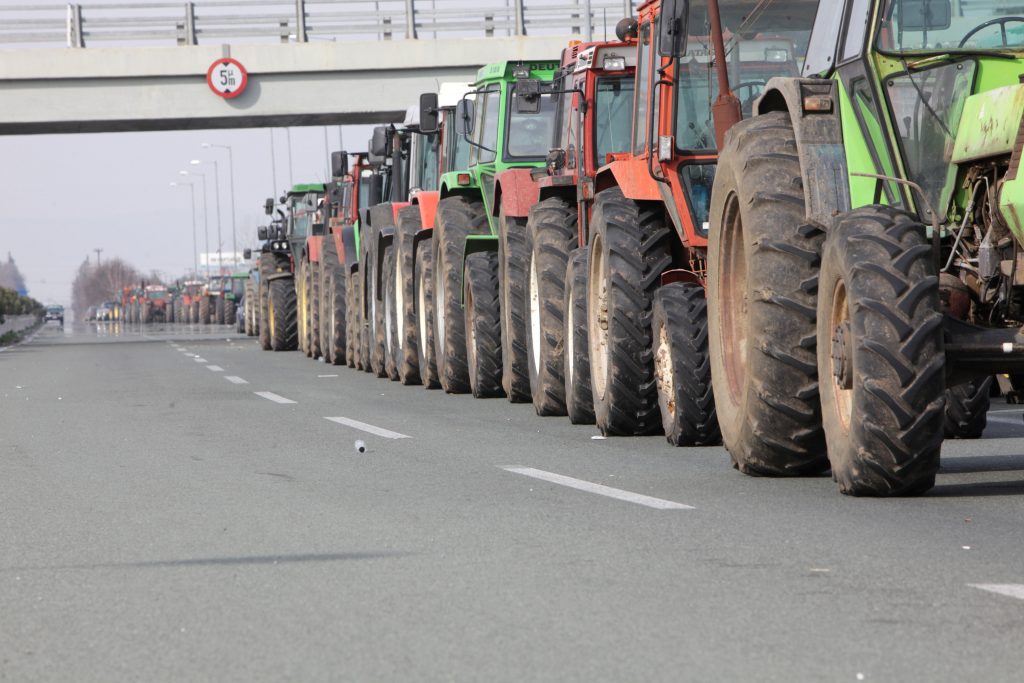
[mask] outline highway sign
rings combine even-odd
[[[211,90],[216,94],[225,98],[234,98],[243,92],[247,84],[248,76],[247,72],[243,65],[237,60],[225,57],[217,60],[209,67],[207,75],[207,82]]]

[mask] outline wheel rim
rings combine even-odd
[[[476,346],[476,329],[472,319],[473,301],[472,290],[467,279],[464,291],[464,307],[466,318],[467,352],[467,357],[471,387],[475,388]]]
[[[852,383],[852,356],[854,345],[850,336],[850,321],[846,287],[843,279],[838,279],[834,288],[830,313],[829,329],[833,331],[831,339],[831,350],[828,361],[829,366],[826,381],[831,381],[834,395],[834,408],[840,425],[844,433],[849,433],[852,417],[853,394]],[[841,375],[848,380],[845,382],[840,379]]]
[[[662,401],[670,417],[674,418],[677,408],[675,398],[673,367],[671,349],[667,327],[663,324],[659,326],[654,361],[656,385]]]
[[[725,224],[722,240],[722,272],[720,279],[721,343],[729,393],[733,403],[739,403],[746,375],[747,355],[747,329],[745,324],[747,316],[747,266],[743,230],[738,201],[735,196],[730,198],[724,220]]]
[[[434,293],[434,300],[440,304],[435,307],[434,313],[436,325],[436,342],[439,353],[443,354],[445,339],[446,309],[447,299],[442,265],[439,258],[435,260],[435,267],[434,278],[435,282]]]
[[[530,263],[529,298],[531,329],[530,341],[531,349],[529,356],[532,377],[539,376],[540,362],[541,332],[540,319],[540,297],[535,255],[531,253]]]
[[[273,300],[273,296],[268,296],[268,314],[269,321],[268,329],[272,340],[275,336],[275,316]]]
[[[389,352],[392,347],[393,341],[393,326],[392,317],[393,313],[392,298],[385,293],[384,310],[384,319],[386,352]]]
[[[564,361],[565,373],[565,385],[567,397],[571,391],[574,384],[574,359],[576,347],[574,311],[575,307],[574,297],[575,293],[572,283],[570,289],[568,300],[568,306],[566,306],[566,332]]]
[[[398,317],[404,318],[404,310],[405,306],[404,299],[404,285],[401,270],[396,256],[395,265],[394,294],[394,312],[396,316],[396,325]],[[404,351],[405,345],[405,335],[403,333],[398,335],[398,343],[399,349]]]
[[[419,349],[425,354],[426,349],[427,329],[427,324],[425,312],[426,310],[426,289],[422,270],[419,279],[418,277],[416,299],[418,305],[417,316],[417,324],[419,332]]]
[[[608,286],[601,234],[596,234],[593,240],[590,257],[589,280],[591,285],[588,289],[587,298],[590,360],[591,364],[592,386],[595,397],[604,398],[606,387],[606,373],[608,366]]]

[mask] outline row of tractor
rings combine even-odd
[[[402,122],[375,128],[366,153],[334,153],[329,183],[296,185],[278,200],[268,199],[257,264],[246,284],[243,328],[269,350],[291,350],[407,384],[533,404],[539,416],[567,415],[574,424],[594,423],[604,435],[664,434],[677,447],[723,443],[740,471],[767,476],[817,475],[830,470],[844,494],[909,496],[933,487],[944,437],[978,437],[985,425],[990,375],[1024,368],[1024,231],[1020,166],[1024,101],[1024,18],[1008,15],[1011,2],[951,0],[650,0],[616,27],[617,40],[571,44],[556,61],[499,62],[484,66],[472,84],[447,84],[421,96]]]
[[[168,285],[143,282],[122,288],[119,300],[107,302],[91,310],[91,320],[148,324],[153,323],[171,323],[236,325],[240,319],[236,314],[242,308],[245,285],[249,277],[248,271],[233,274],[213,275],[206,279],[188,279]]]

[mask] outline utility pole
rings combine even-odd
[[[99,248],[93,249],[93,251],[97,253],[97,268],[99,268],[101,263],[100,259],[101,257],[101,252],[105,249]]]

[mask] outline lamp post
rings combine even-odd
[[[290,131],[289,127],[285,127],[286,136],[288,147],[288,157],[289,179],[289,190],[294,184],[292,165],[292,149]]]
[[[214,165],[215,173],[215,195],[217,218],[217,243],[218,265],[218,273],[223,274],[222,242],[221,233],[221,213],[219,201],[219,172],[217,160],[210,161]],[[189,164],[198,165],[204,163],[198,159],[192,159]]]
[[[192,210],[191,216],[192,218],[194,255],[194,273],[198,277],[198,259],[197,236],[197,229],[195,213],[195,202],[194,185],[189,182],[170,182],[171,187],[188,187],[190,191]]]
[[[236,214],[235,205],[235,196],[233,182],[233,155],[232,148],[228,145],[223,145],[207,143],[202,143],[202,148],[218,148],[227,150],[229,158],[229,183],[231,202],[232,224],[232,237],[233,263],[237,257],[238,251],[237,246]]]
[[[205,174],[196,172],[192,172],[185,170],[179,171],[179,175],[194,175],[203,178],[202,184],[203,192],[203,206],[204,226],[205,246],[208,262],[209,252],[208,213],[208,206],[205,179]],[[207,261],[207,273],[209,275],[209,265]]]

